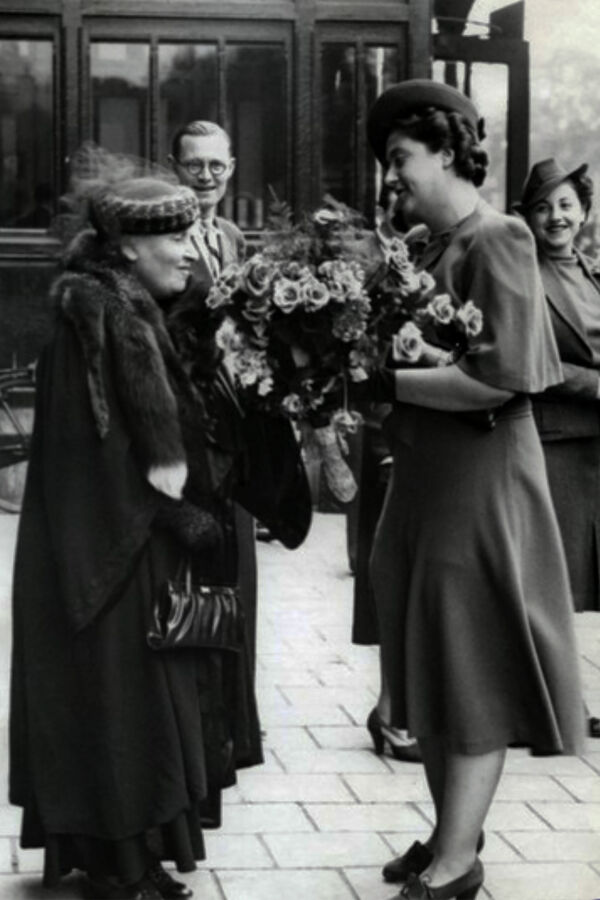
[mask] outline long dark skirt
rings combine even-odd
[[[190,871],[204,855],[202,828],[220,825],[220,789],[235,782],[235,765],[260,761],[260,743],[247,653],[194,650],[152,651],[146,641],[152,602],[160,585],[179,563],[179,552],[163,534],[151,538],[132,566],[131,577],[121,594],[90,626],[74,636],[51,599],[60,595],[52,586],[15,608],[15,643],[11,737],[11,801],[24,808],[21,846],[45,848],[45,882],[51,885],[74,867],[96,876],[115,875],[128,882],[141,878],[151,858],[173,859],[180,871]]]
[[[548,487],[542,450],[527,401],[501,416],[492,431],[476,426],[466,417],[408,406],[399,407],[393,415],[393,472],[376,538],[371,562],[380,628],[382,662],[391,691],[393,725],[408,729],[415,737],[442,736],[453,751],[477,755],[514,743],[528,745],[541,754],[577,752],[583,735],[583,713],[570,592],[563,550]]]
[[[549,441],[543,444],[551,493],[560,528],[566,555],[573,596],[575,611],[600,611],[600,437],[587,437],[569,440]]]

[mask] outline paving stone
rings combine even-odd
[[[517,775],[547,775],[559,777],[565,776],[588,777],[592,774],[588,766],[580,758],[573,756],[562,756],[536,757],[529,754],[517,757],[509,753],[504,770],[504,775],[512,774]]]
[[[258,837],[253,835],[225,834],[218,832],[205,832],[206,859],[198,864],[200,868],[221,869],[240,868],[257,869],[272,868],[273,860]]]
[[[22,810],[15,806],[5,805],[0,807],[0,836],[15,836],[20,834],[21,826]]]
[[[539,806],[542,810],[547,804],[532,804],[528,805],[524,803],[504,801],[494,801],[485,822],[485,832],[492,831],[509,833],[514,830],[522,831],[529,830],[538,831],[544,828],[545,822],[534,813],[533,806]],[[419,810],[428,820],[433,822],[435,817],[433,803],[421,803],[415,804]],[[562,804],[565,806],[569,805],[577,809],[577,804]],[[547,829],[551,826],[546,824]]]
[[[567,801],[570,795],[568,790],[561,786],[567,782],[575,780],[583,782],[589,779],[573,779],[563,778],[559,780],[549,776],[513,775],[507,774],[502,776],[496,795],[497,800],[519,800],[523,801],[534,800]]]
[[[600,802],[600,779],[595,775],[590,777],[561,777],[559,780],[564,789],[571,794],[578,800],[582,802]],[[551,796],[544,799],[554,799]]]
[[[239,786],[245,800],[252,802],[309,802],[314,801],[349,802],[354,798],[338,776],[326,774],[303,774],[299,775],[265,774],[257,770],[246,770],[239,775]]]
[[[338,872],[330,869],[316,871],[315,870],[273,870],[261,872],[241,871],[219,873],[218,878],[226,900],[281,900],[286,897],[295,898],[307,897],[311,900],[355,900],[351,890]]]
[[[517,850],[512,847],[500,835],[486,829],[486,835],[485,846],[482,852],[481,857],[484,863],[517,862],[521,859]],[[403,854],[415,840],[421,840],[431,831],[427,827],[423,833],[416,831],[404,834],[397,832],[385,832],[381,835],[387,842],[392,850],[390,857]]]
[[[0,840],[0,874],[8,874],[12,873],[14,868],[13,863],[13,855],[16,851],[16,842],[14,839],[7,837],[2,837]],[[36,851],[30,851],[35,855]]]
[[[593,900],[600,897],[600,876],[591,867],[577,863],[556,863],[536,864],[523,862],[518,864],[491,864],[486,867],[485,888],[494,900]]]
[[[563,831],[596,831],[600,833],[600,803],[532,803],[530,807],[542,818],[549,823],[552,828]]]
[[[334,831],[338,832],[353,831],[363,832],[367,831],[374,832],[418,832],[429,833],[431,829],[429,823],[414,805],[406,803],[361,803],[359,804],[306,804],[305,809],[306,813],[315,823],[318,830],[322,832]]]
[[[343,777],[345,781],[361,802],[404,802],[429,800],[429,795],[422,767],[414,766],[415,775],[364,775],[350,774]]]
[[[529,832],[512,832],[508,837],[511,843],[525,859],[538,862],[553,862],[559,859],[566,862],[583,862],[600,863],[600,833],[560,830],[561,831]]]
[[[320,725],[346,725],[350,723],[349,717],[341,708],[322,705],[317,705],[309,707],[300,707],[296,705],[292,707],[260,707],[260,714],[261,724],[267,729],[273,726],[282,727]]]
[[[290,833],[315,831],[315,827],[300,804],[288,803],[255,803],[251,804],[241,804],[235,807],[224,811],[222,827],[218,833],[222,834],[249,834],[286,832]]]
[[[314,747],[312,751],[298,751],[283,749],[279,751],[278,755],[286,772],[293,773],[371,773],[375,774],[389,771],[383,761],[372,753],[361,750],[327,750]]]
[[[222,900],[222,897],[215,874],[202,868],[192,873],[177,873],[171,869],[171,872],[176,879],[185,882],[194,892],[194,897],[198,900]]]
[[[283,868],[334,868],[356,865],[362,866],[371,865],[383,865],[389,857],[389,849],[379,836],[373,833],[345,833],[315,833],[299,835],[266,835],[264,839],[279,866]]]
[[[355,896],[361,900],[390,900],[394,890],[394,886],[384,882],[381,875],[381,866],[365,868],[361,867],[353,868],[348,868],[344,870],[344,875],[352,887]],[[394,900],[398,895],[394,894]]]
[[[330,749],[363,749],[372,747],[371,739],[365,728],[354,725],[349,726],[311,726],[309,730],[315,740],[320,747]]]
[[[264,762],[259,769],[263,772],[270,773],[278,772],[280,773],[285,771],[274,751],[268,748],[263,748]]]
[[[289,686],[296,687],[317,687],[319,683],[317,676],[313,673],[305,669],[288,669],[277,673],[273,672],[267,673],[262,671],[257,675],[256,682],[257,695],[260,703],[265,702],[265,688],[267,688],[272,684],[276,686],[278,690]]]
[[[223,805],[232,804],[238,804],[242,802],[242,797],[238,784],[232,786],[225,789],[222,794],[222,799]]]
[[[15,841],[18,871],[20,873],[43,872],[44,864],[44,853],[43,849],[23,849],[17,846]]]
[[[272,750],[278,752],[283,749],[298,751],[312,752],[317,746],[309,730],[303,726],[286,727],[274,726],[270,726],[263,740],[264,747]]]

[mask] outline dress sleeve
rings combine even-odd
[[[470,339],[469,348],[457,363],[460,369],[473,378],[494,387],[515,392],[536,393],[564,380],[536,259],[534,240],[526,225],[515,218],[499,216],[481,222],[465,257],[461,295],[463,301],[472,300],[483,314],[483,327],[479,336]]]

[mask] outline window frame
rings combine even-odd
[[[0,20],[0,40],[50,40],[52,45],[52,108],[54,127],[52,136],[53,170],[54,184],[58,193],[62,187],[62,167],[64,140],[63,128],[64,122],[61,114],[62,78],[62,70],[60,62],[62,58],[62,32],[60,15],[39,15],[34,18],[24,15],[3,14]],[[4,259],[8,256],[18,260],[25,256],[37,258],[55,254],[56,240],[49,235],[46,229],[38,228],[0,227],[0,256]]]
[[[166,164],[166,160],[158,159],[160,86],[159,73],[159,44],[192,44],[209,43],[217,45],[218,63],[218,122],[225,123],[227,100],[226,91],[225,52],[227,45],[252,44],[260,45],[273,44],[283,45],[286,64],[286,123],[287,144],[285,156],[285,180],[290,196],[285,199],[293,205],[294,179],[293,129],[294,75],[294,45],[293,20],[272,21],[268,20],[249,21],[211,18],[190,19],[155,17],[150,20],[124,20],[89,17],[83,23],[81,41],[82,74],[81,85],[81,139],[92,138],[92,90],[90,64],[90,45],[97,42],[132,43],[148,43],[150,49],[149,76],[149,144],[151,161]],[[234,155],[241,151],[234,147]]]
[[[408,20],[386,23],[342,23],[326,21],[317,22],[314,37],[313,94],[315,101],[312,165],[316,192],[313,202],[317,203],[323,198],[323,139],[322,125],[323,101],[321,89],[322,67],[322,52],[325,45],[351,45],[355,48],[356,58],[355,80],[356,114],[354,125],[354,143],[356,148],[353,170],[353,195],[351,205],[356,209],[369,215],[373,197],[368,181],[370,170],[377,172],[374,156],[367,146],[366,135],[367,104],[366,97],[365,67],[366,51],[369,47],[394,48],[398,54],[398,80],[408,77],[410,38],[410,24]]]

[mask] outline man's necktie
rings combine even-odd
[[[222,267],[222,259],[219,239],[217,231],[214,226],[210,225],[202,229],[203,240],[207,251],[207,257],[211,272],[214,278],[219,277]]]

